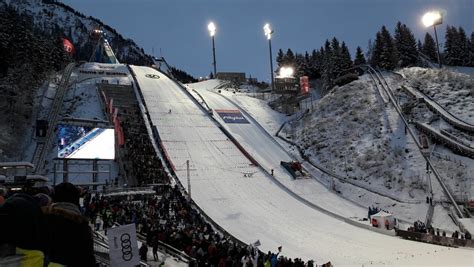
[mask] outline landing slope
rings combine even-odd
[[[391,265],[410,264],[445,265],[455,262],[461,265],[473,265],[472,250],[453,249],[406,241],[372,232],[347,224],[309,208],[283,191],[247,160],[242,154],[217,127],[215,123],[172,81],[159,72],[150,68],[132,66],[142,92],[153,123],[157,128],[164,147],[176,167],[177,175],[181,182],[186,185],[186,174],[185,161],[190,159],[191,169],[192,198],[210,217],[235,236],[245,242],[261,241],[263,251],[272,250],[279,245],[283,245],[285,255],[291,257],[311,258],[319,262],[330,260],[336,265],[386,264]],[[255,172],[251,178],[242,176],[244,172]]]

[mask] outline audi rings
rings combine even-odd
[[[121,246],[122,255],[122,259],[126,261],[130,261],[133,257],[132,248],[130,237],[130,235],[126,233],[125,233],[120,236]]]
[[[154,79],[158,79],[161,77],[159,75],[153,74],[146,74],[145,77]]]

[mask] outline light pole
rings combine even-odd
[[[432,12],[428,12],[423,16],[422,21],[426,28],[427,27],[433,26],[434,30],[436,43],[437,47],[437,53],[439,68],[443,67],[442,66],[440,57],[440,53],[438,40],[436,26],[442,24],[442,20],[443,20],[441,13],[438,11],[430,11]]]
[[[263,27],[265,35],[267,38],[269,42],[269,51],[270,59],[271,77],[271,83],[272,93],[274,90],[274,76],[273,69],[272,54],[271,41],[271,37],[274,31],[273,31],[268,23],[266,24]]]
[[[215,37],[216,28],[215,24],[212,22],[211,21],[208,25],[208,29],[210,33],[211,39],[212,37],[212,43],[213,59],[214,75],[214,79],[216,79],[216,65],[215,48],[215,42],[214,35]]]

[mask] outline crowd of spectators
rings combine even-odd
[[[155,256],[159,240],[183,252],[195,259],[198,266],[315,266],[312,260],[305,264],[301,259],[290,259],[271,252],[264,254],[254,247],[240,244],[236,241],[215,231],[189,203],[177,188],[166,187],[159,196],[143,196],[138,198],[109,197],[87,195],[84,200],[84,214],[91,219],[96,229],[101,229],[105,230],[115,224],[126,224],[135,223],[139,234],[146,236],[146,241],[140,248],[141,259],[146,259],[146,252],[151,246]],[[121,107],[119,116],[124,135],[123,158],[129,164],[124,164],[124,169],[127,177],[134,177],[138,185],[143,185],[161,183],[167,184],[169,180],[168,174],[164,171],[163,164],[156,154],[153,147],[138,106],[125,109]]]
[[[407,230],[411,232],[415,232],[428,234],[436,236],[441,236],[446,237],[447,235],[445,231],[443,230],[442,229],[441,233],[439,228],[434,229],[431,225],[427,227],[424,223],[420,221],[416,221],[413,226],[410,226]],[[469,240],[472,238],[470,232],[465,230],[465,234],[459,233],[457,230],[452,233],[451,237],[457,239],[464,239]]]
[[[148,135],[145,125],[137,107],[131,110],[123,109],[121,112],[121,125],[123,130],[125,142],[123,149],[123,153],[122,157],[130,162],[130,164],[125,164],[124,168],[127,177],[135,177],[138,185],[142,185],[156,183],[168,182],[167,172],[164,172],[161,160],[157,157]]]
[[[45,188],[44,192],[31,194],[33,191],[28,190],[18,193],[9,193],[0,208],[0,266],[47,266],[52,263],[70,266],[97,266],[94,254],[92,232],[89,226],[89,220],[81,214],[79,207],[80,190],[70,183],[63,183],[58,185],[52,190]]]
[[[244,245],[229,237],[224,236],[215,230],[189,203],[177,187],[163,187],[161,196],[123,197],[87,196],[84,202],[85,214],[106,228],[114,223],[123,224],[135,223],[137,227],[137,232],[146,237],[146,244],[156,252],[159,240],[185,253],[196,260],[198,266],[311,266],[318,266],[312,261],[304,262],[300,259],[293,259],[279,256],[279,252],[275,253],[269,252],[265,254],[259,251],[254,244]],[[146,253],[147,249],[143,247],[139,248]],[[329,262],[324,266],[330,266]]]

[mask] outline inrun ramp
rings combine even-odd
[[[310,208],[281,189],[247,159],[197,104],[190,99],[186,93],[171,80],[158,71],[147,67],[131,66],[142,93],[152,121],[157,128],[162,144],[175,167],[177,175],[182,184],[187,185],[185,161],[190,160],[191,166],[192,199],[217,223],[240,240],[248,243],[261,240],[261,251],[276,250],[277,246],[283,245],[283,255],[291,257],[301,257],[305,260],[313,259],[320,264],[329,260],[337,266],[370,264],[381,265],[460,265],[471,266],[474,262],[474,253],[468,249],[456,249],[409,241],[380,234],[348,224]],[[246,177],[242,174],[252,172],[252,177]]]

